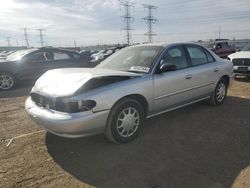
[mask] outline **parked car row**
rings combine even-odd
[[[0,61],[0,90],[8,90],[13,88],[17,84],[21,81],[26,80],[33,80],[39,78],[42,74],[51,69],[63,68],[68,67],[90,67],[89,59],[79,53],[74,51],[56,48],[48,47],[44,47],[42,48],[34,48],[23,50],[17,51],[9,55],[4,59]]]
[[[95,53],[90,56],[90,62],[95,65],[99,64],[99,63],[107,58],[111,55],[123,48],[126,46],[120,46],[118,47],[111,48],[104,50],[100,50],[99,52]]]

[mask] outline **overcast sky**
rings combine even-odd
[[[41,28],[46,30],[44,31],[48,45],[61,46],[73,46],[75,39],[78,45],[87,45],[121,43],[125,42],[124,32],[120,29],[124,27],[124,23],[120,18],[124,14],[124,10],[118,0],[1,0],[0,11],[0,47],[7,44],[6,37],[10,37],[11,45],[16,45],[18,40],[19,45],[24,45],[24,40],[22,28],[28,28],[29,38],[31,46],[39,46],[39,37],[37,29]],[[250,0],[134,0],[135,4],[130,13],[136,18],[132,24],[133,29],[132,34],[133,42],[143,42],[147,41],[147,37],[143,35],[147,30],[147,25],[142,19],[147,13],[142,4],[146,3],[158,6],[157,10],[154,12],[154,16],[159,19],[158,23],[154,25],[154,30],[158,35],[154,38],[154,42],[168,42],[189,41],[202,39],[202,40],[218,38],[219,28],[221,26],[221,38],[234,38],[238,39],[245,38],[250,38]]]

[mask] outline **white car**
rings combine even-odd
[[[250,44],[247,45],[247,46],[242,49],[242,51],[234,53],[228,56],[228,60],[232,61],[234,65],[234,70],[235,76],[238,75],[243,75],[250,76]]]

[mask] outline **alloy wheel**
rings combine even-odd
[[[2,74],[4,75],[0,75],[0,89],[5,90],[7,90],[13,87],[14,83],[14,81],[12,77],[8,75]]]
[[[135,133],[138,128],[140,121],[140,117],[139,113],[136,109],[132,107],[128,107],[123,110],[122,111],[119,115],[117,120],[116,127],[119,135],[123,137],[129,137]]]
[[[226,93],[226,87],[224,83],[222,81],[218,86],[216,92],[216,98],[218,102],[222,102],[225,97]]]

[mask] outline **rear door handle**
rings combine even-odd
[[[184,77],[187,79],[191,79],[193,77],[191,76],[193,75],[189,74]]]
[[[219,68],[215,68],[214,71],[215,72],[219,72]]]

